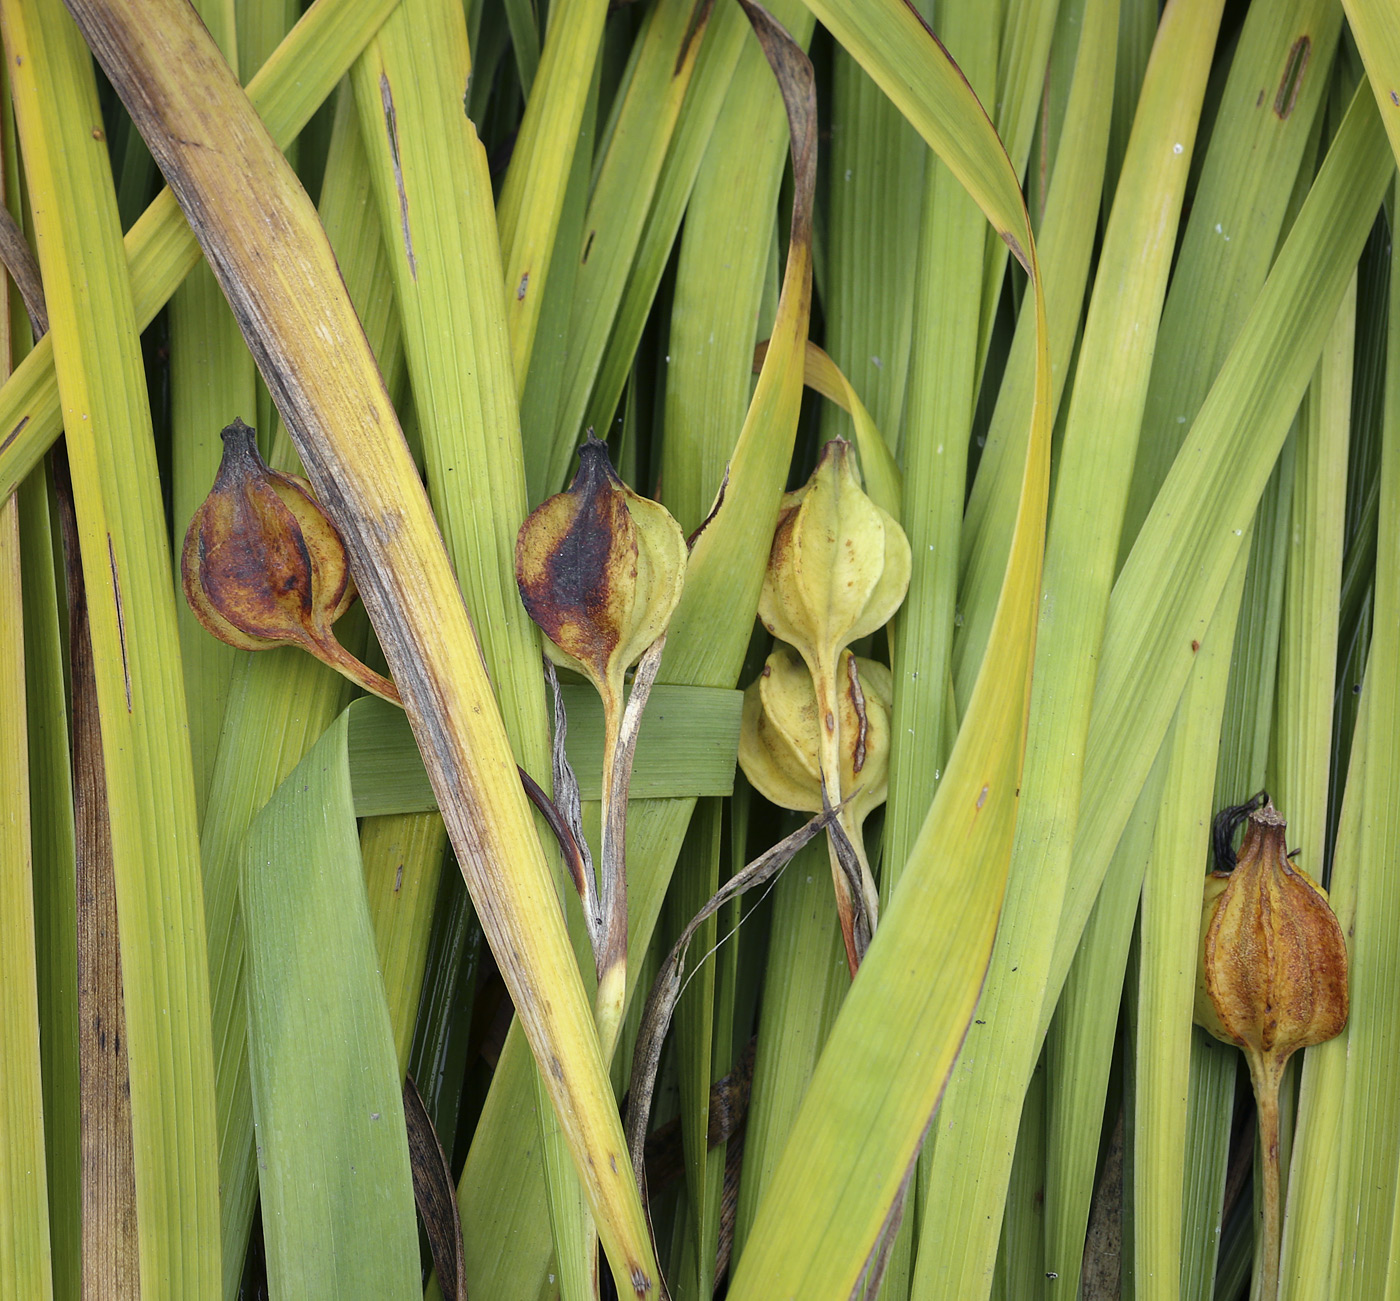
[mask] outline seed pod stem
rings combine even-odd
[[[315,640],[314,647],[307,648],[326,664],[366,691],[393,704],[402,706],[402,700],[396,687],[390,679],[374,671],[344,648],[330,632]]]
[[[1263,1162],[1262,1174],[1264,1232],[1256,1258],[1251,1296],[1259,1301],[1277,1301],[1281,1238],[1281,1188],[1279,1146],[1279,1093],[1284,1064],[1269,1056],[1248,1052],[1251,1080],[1256,1101],[1260,1148]]]
[[[849,798],[854,792],[843,789],[841,719],[835,669],[824,662],[824,658],[811,668],[818,701],[819,766],[824,791],[835,792],[841,806],[837,819],[856,855],[861,883],[860,892],[854,892],[841,865],[838,846],[829,829],[828,844],[838,912],[850,973],[854,977],[878,922],[878,894],[864,846],[863,817],[857,818],[856,811]],[[852,666],[851,677],[859,690],[854,668],[855,659],[846,661]]]
[[[667,634],[663,631],[638,661],[626,707],[620,711],[605,700],[605,743],[603,768],[600,909],[603,920],[601,943],[595,952],[599,980],[595,1006],[595,1020],[606,1061],[616,1046],[626,1000],[627,948],[628,919],[625,844],[627,808],[632,768],[642,715],[661,663]]]

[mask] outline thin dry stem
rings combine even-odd
[[[599,982],[594,1014],[605,1061],[610,1060],[619,1035],[626,996],[627,931],[626,822],[630,780],[642,715],[661,663],[667,634],[663,633],[646,649],[637,665],[626,707],[619,711],[617,698],[604,700],[605,744],[603,763],[603,814],[601,848],[602,870],[600,900],[603,922],[602,943],[595,950]]]

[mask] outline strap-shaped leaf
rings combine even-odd
[[[517,388],[521,392],[526,382],[548,274],[555,255],[560,218],[586,100],[607,11],[605,0],[566,0],[552,9],[541,61],[527,103],[502,192],[498,214],[506,292],[506,307]]]
[[[1394,155],[1400,161],[1400,28],[1393,9],[1385,0],[1343,0],[1343,7],[1368,75]]]
[[[920,1142],[976,1004],[1000,907],[1015,820],[1044,529],[1049,447],[1049,374],[1043,304],[1029,224],[1011,165],[985,113],[951,59],[911,9],[899,3],[810,0],[814,12],[899,106],[979,203],[1033,277],[1038,340],[1036,394],[1023,488],[1008,567],[983,666],[945,776],[891,904],[842,1010],[757,1217],[731,1288],[731,1297],[848,1297]]]
[[[272,1294],[310,1299],[361,1296],[407,1301],[419,1293],[417,1233],[400,1075],[368,907],[346,750],[352,714],[344,712],[272,797],[250,827],[241,880],[242,920],[247,931],[249,1040],[264,1230]]]
[[[0,889],[0,1061],[4,1061],[3,1092],[0,1096],[0,1204],[8,1218],[5,1253],[0,1258],[0,1291],[46,1299],[52,1295],[49,1216],[45,1159],[34,919],[34,885],[31,872],[29,772],[19,757],[27,752],[18,498],[12,497],[0,504],[0,743],[15,760],[0,770]]]
[[[663,686],[654,688],[640,729],[630,799],[660,799],[727,795],[732,792],[743,694],[733,690]],[[384,701],[366,698],[352,704],[350,762],[357,817],[435,810],[439,805],[404,713]],[[565,747],[584,801],[601,798],[602,708],[596,692],[585,686],[562,687],[568,718]]]
[[[81,27],[174,188],[221,282],[320,498],[342,528],[356,580],[430,769],[457,856],[549,1089],[617,1281],[626,1295],[653,1295],[657,1271],[588,1004],[504,728],[444,546],[398,423],[310,202],[197,19],[174,1],[138,6],[97,1],[72,6]]]
[[[142,1295],[148,1299],[212,1295],[218,1287],[220,1257],[217,1140],[204,905],[198,865],[198,833],[168,545],[151,521],[164,516],[148,399],[106,143],[93,138],[100,113],[92,61],[59,0],[12,0],[1,12],[63,404],[89,612],[120,939],[127,1058],[131,1079],[131,1131]]]
[[[1048,534],[1017,831],[997,940],[968,1047],[950,1078],[930,1163],[926,1218],[913,1295],[923,1301],[939,1293],[974,1295],[993,1271],[1023,1094],[1040,1052],[1035,1014],[1055,945],[1046,918],[1057,914],[1070,871],[1096,671],[1116,564],[1120,528],[1146,398],[1153,351],[1221,8],[1221,0],[1180,0],[1163,20],[1144,88],[1117,198],[1105,231],[1057,461],[1054,503]],[[1116,32],[1116,6],[1097,5],[1084,13],[1081,40],[1094,46]]]
[[[1400,1020],[1395,945],[1400,934],[1400,880],[1392,869],[1400,844],[1400,677],[1394,668],[1400,660],[1400,279],[1400,261],[1393,243],[1375,583],[1375,619],[1365,679],[1367,724],[1360,791],[1361,824],[1350,850],[1356,861],[1356,912],[1350,926],[1352,1017],[1348,1028],[1336,1213],[1338,1229],[1334,1252],[1341,1269],[1336,1295],[1355,1301],[1380,1293],[1392,1295],[1400,1279],[1400,1266],[1395,1259],[1395,1187],[1400,1154],[1400,1098],[1383,1083]]]

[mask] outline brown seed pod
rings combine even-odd
[[[202,625],[213,636],[243,650],[261,650],[289,643],[297,644],[375,694],[398,702],[394,685],[352,657],[336,640],[331,628],[356,596],[345,547],[336,527],[315,500],[306,480],[270,469],[260,455],[253,430],[237,418],[222,431],[224,452],[214,485],[188,526],[181,557],[181,578],[186,599]]]
[[[521,525],[516,546],[516,578],[525,609],[571,666],[583,672],[597,687],[607,707],[621,698],[624,671],[663,633],[678,602],[684,581],[687,553],[681,528],[662,505],[632,492],[613,471],[604,442],[591,436],[580,449],[580,468],[568,489],[544,501]]]
[[[1341,1033],[1349,1014],[1348,964],[1344,935],[1321,887],[1289,859],[1284,841],[1285,823],[1264,792],[1244,805],[1224,810],[1214,822],[1216,864],[1233,870],[1218,870],[1205,879],[1195,1017],[1215,1037],[1243,1048],[1250,1070],[1262,1157],[1262,1235],[1257,1245],[1251,1297],[1274,1301],[1278,1292],[1281,1222],[1279,1091],[1286,1062],[1297,1048],[1321,1043]],[[1242,820],[1247,828],[1237,856],[1229,847],[1233,832]]]
[[[1238,1045],[1270,1072],[1278,1073],[1295,1049],[1329,1040],[1344,1028],[1348,1014],[1347,952],[1342,931],[1321,887],[1287,856],[1284,837],[1286,822],[1269,801],[1248,813],[1245,833],[1233,871],[1213,873],[1207,880],[1203,914],[1196,1019],[1216,1037]]]

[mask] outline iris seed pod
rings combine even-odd
[[[1322,888],[1287,856],[1284,835],[1286,823],[1263,792],[1244,805],[1224,810],[1215,821],[1216,858],[1219,869],[1234,861],[1233,871],[1216,870],[1206,881],[1203,901],[1195,1019],[1215,1037],[1244,1049],[1256,1101],[1263,1165],[1263,1234],[1258,1244],[1251,1295],[1259,1301],[1276,1301],[1281,1229],[1279,1157],[1279,1091],[1286,1062],[1296,1049],[1324,1042],[1341,1032],[1349,1015],[1348,964],[1344,935]],[[1230,839],[1241,820],[1247,827],[1237,856],[1231,851]]]
[[[615,474],[604,442],[591,436],[580,449],[580,468],[568,489],[544,501],[523,523],[516,542],[516,578],[526,610],[564,657],[567,666],[578,669],[593,682],[606,703],[620,701],[625,671],[663,633],[678,602],[684,582],[688,548],[679,525],[664,507],[632,491]]]
[[[202,625],[212,635],[242,650],[258,650],[295,643],[371,692],[397,703],[399,695],[391,682],[369,669],[339,644],[331,629],[356,596],[346,551],[337,528],[315,500],[307,480],[270,469],[258,451],[253,430],[237,418],[222,431],[224,451],[212,490],[191,519],[181,553],[181,580],[186,599]]]
[[[1207,878],[1203,909],[1196,1017],[1217,1038],[1236,1044],[1277,1073],[1295,1049],[1325,1041],[1342,1031],[1348,1015],[1347,956],[1343,934],[1323,889],[1288,857],[1284,841],[1285,821],[1269,801],[1248,813],[1245,834],[1232,872],[1216,871]]]
[[[797,811],[816,812],[822,810],[817,705],[812,679],[800,657],[789,647],[781,646],[768,656],[763,673],[746,689],[738,755],[741,768],[757,790],[777,806]],[[887,797],[892,677],[889,669],[876,661],[853,657],[848,650],[841,655],[836,679],[847,688],[840,692],[843,790],[852,792],[851,807],[854,819],[859,824]],[[851,662],[857,666],[856,682],[851,682]]]
[[[859,483],[851,444],[840,438],[827,443],[809,482],[783,499],[759,603],[759,617],[772,634],[791,644],[807,664],[815,694],[820,782],[828,801],[834,804],[849,794],[842,777],[842,753],[849,748],[843,737],[839,656],[848,643],[885,625],[904,598],[910,577],[911,555],[908,541],[897,521],[869,498]],[[848,958],[853,975],[877,918],[878,898],[869,869],[859,851],[864,915],[858,915],[833,843],[833,878]],[[838,821],[854,845],[859,838],[850,831],[851,812],[844,809]]]
[[[887,624],[904,597],[910,577],[911,551],[901,526],[868,497],[857,478],[851,444],[839,438],[826,444],[817,467],[805,485],[784,496],[759,604],[759,616],[771,633],[797,648],[816,674],[816,665],[833,662],[841,648]]]
[[[516,578],[523,604],[565,664],[583,673],[598,690],[604,709],[603,809],[597,915],[589,921],[598,979],[594,1018],[606,1059],[615,1044],[625,1004],[627,921],[625,858],[625,822],[631,767],[642,710],[659,667],[665,632],[684,585],[688,551],[682,529],[664,507],[631,491],[614,472],[604,442],[590,436],[580,449],[580,467],[568,490],[547,499],[524,521],[516,540]],[[626,668],[640,660],[629,701],[623,705]]]
[[[863,827],[866,816],[887,798],[893,682],[889,669],[873,660],[857,659],[847,650],[840,653],[835,676],[834,708],[821,708],[814,680],[800,656],[791,647],[779,646],[768,658],[761,676],[746,690],[740,736],[739,763],[752,784],[774,804],[797,811],[822,811],[824,774],[836,770],[844,803],[837,818],[856,860],[843,866],[837,841],[831,840],[833,883],[850,970],[854,976],[878,915],[878,894],[864,846]],[[828,731],[823,722],[828,712],[840,718],[838,726]],[[838,749],[835,758],[823,757],[834,735]],[[825,777],[827,802],[832,803],[832,778]],[[851,882],[858,880],[859,914]]]

